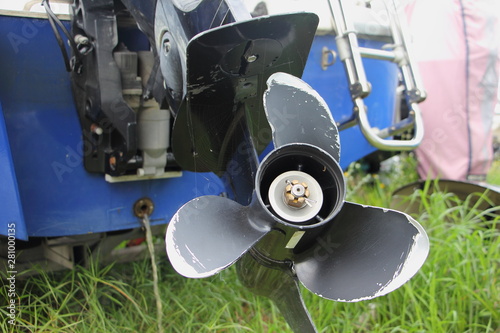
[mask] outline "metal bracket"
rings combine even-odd
[[[327,70],[327,68],[335,64],[337,58],[337,54],[334,50],[330,50],[329,48],[325,46],[322,50],[321,67],[323,70]]]
[[[347,74],[353,105],[354,114],[353,118],[339,125],[339,129],[342,130],[358,124],[367,141],[378,149],[395,151],[400,150],[410,150],[416,148],[421,142],[424,134],[423,123],[420,110],[417,104],[425,100],[426,95],[408,49],[406,28],[402,23],[396,11],[396,7],[393,0],[389,5],[388,0],[383,1],[388,14],[393,43],[390,50],[373,49],[360,47],[354,25],[347,17],[344,2],[346,0],[328,0],[331,13],[333,17],[339,56],[343,63]],[[387,128],[381,130],[372,127],[369,122],[367,112],[368,111],[363,99],[369,95],[371,90],[371,85],[366,76],[362,61],[362,57],[391,61],[398,65],[405,88],[404,93],[409,112],[408,117]],[[387,138],[412,128],[414,129],[413,139],[408,140],[392,140]]]

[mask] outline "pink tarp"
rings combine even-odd
[[[498,19],[500,12],[498,0],[415,0],[406,6],[413,45],[413,49],[425,90],[429,93],[427,100],[421,104],[425,127],[425,136],[421,145],[416,151],[418,162],[418,170],[421,178],[435,178],[461,180],[483,180],[493,160],[492,121],[497,100],[496,94],[499,80],[499,48],[500,40]]]

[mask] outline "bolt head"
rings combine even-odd
[[[246,57],[246,61],[249,63],[253,63],[254,62],[258,59],[258,55],[248,55],[250,56]]]
[[[165,39],[163,42],[163,51],[166,56],[170,51],[171,49],[171,43],[169,39]]]

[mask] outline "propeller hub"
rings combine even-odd
[[[342,170],[335,159],[326,151],[318,147],[305,143],[293,143],[276,148],[263,159],[257,171],[255,178],[255,184],[257,199],[266,212],[271,215],[276,222],[301,230],[319,227],[333,218],[340,210],[343,204],[345,196],[345,184]]]

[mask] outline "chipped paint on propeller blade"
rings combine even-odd
[[[312,88],[302,80],[294,76],[284,73],[275,73],[269,77],[267,82],[268,88],[264,94],[264,108],[273,133],[273,142],[276,148],[291,143],[308,143],[321,148],[326,151],[335,158],[338,163],[340,156],[340,144],[338,131],[327,104],[321,96]]]
[[[429,240],[424,230],[420,224],[408,215],[397,211],[345,202],[344,206],[337,216],[330,222],[331,227],[316,239],[316,243],[307,250],[297,256],[295,263],[295,269],[299,279],[307,289],[322,297],[338,301],[352,302],[375,298],[386,294],[400,287],[412,277],[422,266],[429,252]]]
[[[271,229],[264,221],[252,222],[249,216],[250,206],[243,206],[227,198],[216,196],[204,196],[192,200],[179,209],[168,225],[166,236],[166,247],[168,256],[175,270],[181,275],[192,278],[201,278],[213,275],[228,267],[237,260],[263,236]]]

